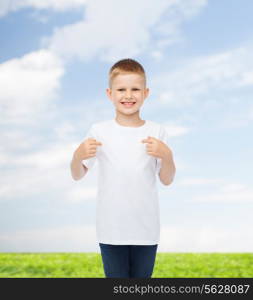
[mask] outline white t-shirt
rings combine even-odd
[[[144,125],[137,127],[129,127],[120,125],[115,119],[110,120],[94,123],[89,130],[84,140],[91,136],[103,144],[97,147],[97,151],[96,156],[82,161],[87,168],[91,168],[96,160],[98,161],[98,184],[96,212],[96,227],[97,241],[101,243],[117,245],[151,245],[158,244],[160,239],[160,218],[158,196],[156,184],[156,175],[158,175],[161,165],[161,159],[147,154],[146,147],[146,143],[140,142],[150,136],[161,140],[168,145],[168,134],[163,126],[152,121],[146,120]]]

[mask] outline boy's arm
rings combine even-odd
[[[160,181],[165,185],[167,185],[171,184],[174,178],[176,171],[175,164],[174,164],[172,152],[168,149],[168,153],[161,159],[161,168],[159,174]]]
[[[79,180],[83,177],[84,177],[88,170],[88,168],[87,167],[83,165],[82,160],[81,160],[74,154],[71,163],[71,174],[73,179],[75,180]]]
[[[161,182],[165,185],[169,185],[173,181],[175,174],[176,170],[171,149],[167,146],[167,144],[156,138],[148,136],[148,138],[143,140],[142,141],[142,142],[147,144],[146,146],[147,154],[148,154],[155,157],[159,160],[159,164],[161,160],[161,166],[159,172],[159,177]]]

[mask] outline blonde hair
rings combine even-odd
[[[120,60],[113,65],[110,69],[109,74],[109,85],[110,89],[112,86],[112,82],[115,77],[120,74],[129,73],[135,73],[140,75],[143,76],[144,80],[144,84],[146,87],[146,76],[145,71],[141,64],[135,60],[128,58],[126,59],[124,59]]]

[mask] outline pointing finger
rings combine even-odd
[[[140,142],[145,143],[150,143],[151,145],[152,141],[152,140],[148,138],[149,139],[144,139]]]
[[[91,145],[102,145],[102,143],[97,141],[97,140],[93,138],[91,138],[87,139],[89,140]]]
[[[152,140],[156,140],[156,138],[154,137],[148,136],[148,138]]]
[[[90,144],[100,146],[102,145],[102,143],[95,140],[95,141]]]

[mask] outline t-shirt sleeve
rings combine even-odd
[[[96,160],[96,156],[83,160],[82,161],[83,165],[87,167],[88,169],[92,168],[92,167],[94,164]],[[89,138],[92,138],[97,139],[96,136],[95,130],[93,125],[92,125],[87,132],[86,135],[83,140],[84,141]]]
[[[160,140],[164,143],[169,147],[170,147],[169,144],[169,135],[165,127],[161,125],[160,130],[159,136],[159,140]],[[161,166],[161,160],[163,159],[159,158],[156,158],[156,173],[159,174]]]

